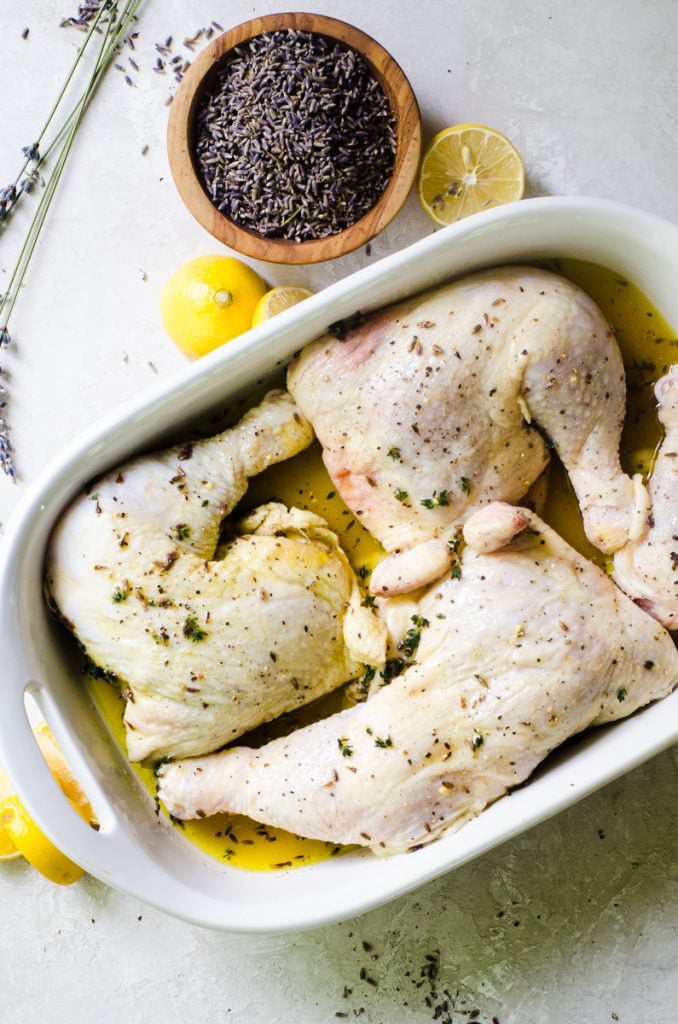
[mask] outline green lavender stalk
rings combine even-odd
[[[122,43],[143,0],[126,0],[120,11],[118,0],[103,0],[86,31],[85,39],[42,129],[36,142],[23,150],[26,160],[13,186],[0,191],[0,209],[6,217],[10,202],[15,203],[21,191],[29,191],[31,183],[37,179],[37,168],[53,150],[58,150],[57,158],[26,234],[15,266],[4,294],[0,298],[0,349],[9,345],[12,339],[8,327],[18,296],[55,193],[86,109],[113,57]],[[87,83],[75,105],[66,116],[60,130],[45,154],[39,155],[39,144],[57,112],[80,61],[98,27],[102,36],[94,67]],[[17,478],[14,454],[5,413],[8,394],[6,373],[0,365],[0,467],[9,478]],[[25,180],[30,183],[23,189],[19,183],[30,162],[36,165]],[[105,11],[109,15],[106,19],[102,17]]]

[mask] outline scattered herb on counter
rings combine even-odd
[[[237,224],[266,237],[302,241],[332,236],[353,224],[372,209],[390,181],[395,161],[395,118],[388,99],[364,58],[342,42],[318,34],[288,29],[264,33],[236,47],[225,65],[217,68],[197,108],[192,139],[197,170],[208,197],[217,208]]]
[[[386,961],[385,970],[378,982],[372,975],[373,964],[380,960],[380,953],[376,951],[373,943],[363,940],[353,950],[361,956],[355,966],[358,974],[357,982],[352,986],[344,985],[341,997],[343,1008],[335,1012],[334,1017],[342,1019],[356,1019],[367,1015],[371,1018],[369,1000],[375,988],[385,988],[394,1001],[401,1002],[408,1019],[419,1016],[415,1002],[421,1006],[421,1011],[430,1019],[438,1024],[462,1024],[469,1021],[479,1024],[500,1024],[499,1018],[480,1009],[473,994],[463,995],[458,984],[444,984],[441,951],[436,949],[424,954],[418,972],[415,968],[393,972]],[[411,993],[404,988],[406,980],[411,988]],[[613,1019],[617,1019],[617,1014],[612,1014]]]
[[[328,325],[327,332],[333,334],[339,341],[345,341],[348,335],[351,331],[359,328],[364,322],[364,315],[359,311],[345,318],[334,322]]]

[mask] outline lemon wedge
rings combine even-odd
[[[44,876],[56,884],[67,885],[77,881],[84,873],[82,869],[63,854],[39,829],[16,796],[10,796],[0,802],[0,825],[23,857]]]
[[[30,816],[13,790],[5,773],[0,768],[0,862],[22,856],[45,877],[56,884],[65,885],[71,884],[83,875],[83,870],[59,850],[44,834]],[[67,764],[47,724],[43,722],[34,727],[34,733],[47,764],[74,809],[91,825],[96,825],[96,819],[89,801]]]
[[[97,821],[90,803],[85,793],[67,763],[47,723],[43,721],[33,727],[33,731],[44,758],[49,768],[63,792],[81,816],[91,825],[96,826]]]
[[[282,312],[292,307],[304,299],[314,295],[311,291],[305,288],[296,286],[278,286],[267,292],[258,302],[252,317],[252,327],[256,327]]]
[[[0,825],[0,862],[12,860],[21,856],[21,853],[16,846],[7,832]],[[1,767],[0,770],[0,802],[13,795],[12,788]]]
[[[524,193],[525,177],[523,161],[511,141],[495,129],[473,124],[463,124],[443,129],[430,142],[423,157],[418,180],[418,195],[423,208],[438,224],[447,225],[479,211],[520,199]]]
[[[16,859],[21,857],[21,853],[12,841],[8,833],[2,828],[0,828],[0,863]]]

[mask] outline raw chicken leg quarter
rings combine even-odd
[[[170,812],[183,819],[225,811],[247,814],[256,820],[327,841],[368,846],[378,853],[400,852],[430,841],[446,829],[456,828],[527,777],[545,756],[569,737],[591,726],[613,721],[670,692],[678,682],[678,652],[666,630],[624,595],[601,570],[578,554],[531,511],[494,502],[467,520],[460,578],[452,574],[429,589],[417,603],[400,598],[382,602],[394,644],[416,649],[416,661],[390,682],[376,673],[371,696],[360,704],[255,749],[242,747],[206,757],[164,765],[159,769],[160,797]]]
[[[264,505],[234,527],[236,536],[217,552],[221,522],[246,492],[248,478],[308,446],[312,432],[287,393],[272,392],[236,426],[217,437],[142,456],[99,479],[90,492],[77,498],[58,523],[49,546],[46,575],[48,590],[61,615],[98,667],[119,677],[127,700],[124,717],[131,760],[200,754],[218,748],[256,726],[328,692],[361,672],[361,662],[379,663],[384,657],[385,628],[368,608],[361,607],[357,581],[335,536],[321,517],[277,504]]]
[[[328,335],[309,345],[290,368],[287,385],[321,441],[326,467],[344,501],[390,554],[372,575],[371,592],[390,595],[411,591],[441,576],[450,566],[449,540],[473,511],[493,500],[518,502],[548,463],[548,445],[556,447],[577,493],[588,538],[604,552],[613,552],[641,534],[648,498],[640,479],[632,481],[621,471],[619,445],[625,407],[625,377],[621,357],[610,326],[589,296],[564,278],[535,268],[507,267],[479,273],[368,316],[344,341]]]
[[[650,480],[651,514],[643,525],[643,531],[637,541],[631,541],[614,556],[614,579],[622,589],[636,600],[640,606],[670,629],[678,631],[678,365],[674,365],[668,374],[658,381],[655,391],[659,405],[658,416],[666,431],[658,452]]]

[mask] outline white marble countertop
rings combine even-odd
[[[0,866],[0,1019],[8,1024],[213,1022],[316,1024],[349,1018],[373,1024],[442,1020],[510,1024],[639,1024],[678,1021],[678,750],[671,750],[559,816],[450,875],[359,919],[309,933],[280,937],[248,937],[212,933],[177,922],[88,878],[67,889],[54,888],[22,861]],[[197,254],[224,251],[187,214],[170,180],[164,146],[169,80],[151,72],[155,43],[172,34],[178,41],[215,19],[225,26],[290,6],[287,2],[146,0],[140,16],[133,87],[113,68],[87,114],[14,318],[15,345],[1,358],[11,375],[10,419],[20,476],[16,487],[0,478],[0,521],[6,521],[25,487],[75,433],[106,411],[184,364],[160,327],[157,299],[174,266]],[[421,103],[426,138],[447,125],[467,120],[492,125],[510,136],[525,158],[530,194],[581,194],[623,200],[678,222],[677,7],[675,0],[542,0],[380,0],[301,5],[350,20],[388,47],[405,70]],[[31,143],[82,37],[58,26],[77,6],[64,0],[0,0],[4,47],[1,75],[0,184],[13,178],[21,146]],[[270,283],[295,282],[316,289],[427,234],[433,228],[413,196],[390,228],[366,251],[314,268],[257,267]],[[0,292],[11,264],[30,201],[0,237]],[[439,954],[437,996],[421,971]]]

